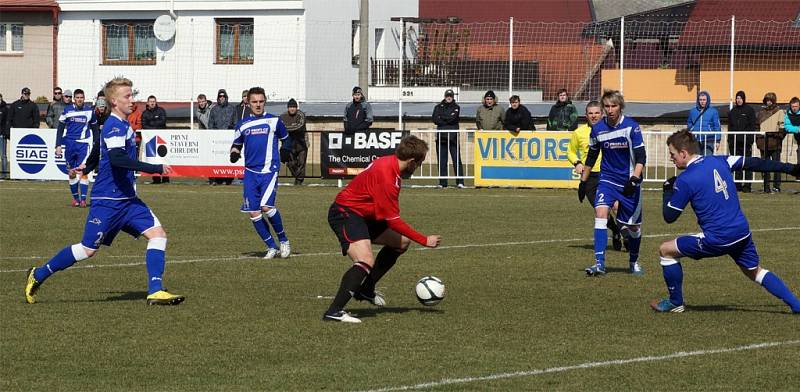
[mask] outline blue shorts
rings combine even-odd
[[[708,243],[707,239],[701,234],[681,236],[676,239],[676,245],[680,253],[685,256],[698,260],[703,258],[707,258],[728,255],[734,260],[736,264],[748,270],[752,270],[758,267],[759,263],[759,257],[751,235],[736,242],[724,245],[716,245]]]
[[[102,245],[110,246],[119,231],[123,231],[136,238],[149,229],[161,226],[160,222],[144,202],[137,198],[128,200],[93,200],[86,221],[83,238],[81,244],[87,248],[96,250]]]
[[[257,173],[246,170],[244,171],[243,192],[243,203],[241,209],[242,212],[256,212],[261,211],[261,206],[274,207],[277,191],[277,182],[278,172],[268,173]]]
[[[69,169],[74,169],[85,163],[91,151],[92,145],[91,143],[84,143],[71,139],[67,139],[63,139],[64,151],[64,157],[66,164]]]
[[[632,196],[628,197],[622,194],[623,188],[604,181],[600,181],[597,188],[595,199],[595,207],[604,206],[612,208],[615,202],[619,202],[616,220],[624,225],[641,225],[642,219],[641,186]]]

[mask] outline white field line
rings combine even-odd
[[[526,241],[504,242],[442,246],[434,249],[419,247],[412,248],[411,251],[435,251],[455,249],[491,247],[496,246],[509,246],[528,245],[585,241],[594,241],[590,238],[572,238],[568,239],[553,239]],[[216,257],[175,260],[166,261],[167,264],[181,264],[216,261],[260,260],[260,257],[250,256],[231,256],[229,257],[222,256]],[[145,265],[145,262],[136,262],[117,264],[78,264],[74,265],[69,269],[109,268],[129,267]],[[321,252],[317,253],[310,253],[292,254],[292,258],[327,256],[336,256],[341,254],[341,252]],[[766,232],[800,230],[800,226],[796,227],[770,228],[750,230],[753,232]],[[685,233],[663,233],[659,234],[642,235],[646,238],[654,238],[684,235]],[[19,256],[17,257],[2,257],[3,260],[14,259],[42,259],[43,263],[45,256]],[[112,255],[105,257],[128,258],[142,258],[143,254],[139,255],[122,255],[116,256]],[[16,273],[28,271],[26,269],[15,269],[11,270],[0,270],[0,273]]]
[[[482,376],[447,379],[443,379],[439,381],[409,385],[389,387],[368,390],[367,392],[384,392],[414,390],[439,387],[449,385],[516,378],[529,377],[553,373],[558,373],[582,369],[587,369],[637,363],[665,361],[681,358],[721,354],[794,345],[800,344],[800,339],[790,341],[758,343],[728,348],[679,352],[658,356],[646,356],[633,358],[594,362],[590,362],[574,365],[505,373],[500,373]]]

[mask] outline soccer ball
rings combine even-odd
[[[426,306],[433,306],[442,301],[445,295],[445,286],[440,279],[432,276],[425,276],[418,281],[415,286],[415,293],[419,302]]]

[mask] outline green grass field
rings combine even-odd
[[[604,278],[586,278],[582,270],[592,261],[592,211],[577,202],[574,191],[490,189],[404,189],[400,197],[404,218],[425,234],[442,234],[442,248],[426,251],[415,245],[379,284],[389,303],[385,309],[354,302],[348,309],[363,319],[363,324],[322,323],[320,319],[348,264],[326,222],[327,208],[338,189],[330,187],[282,187],[277,198],[296,254],[288,260],[262,261],[263,249],[246,216],[238,212],[241,188],[185,184],[139,185],[141,197],[155,211],[169,235],[165,286],[189,298],[178,307],[146,307],[145,243],[121,234],[110,248],[45,282],[35,306],[23,303],[24,270],[42,263],[65,246],[80,241],[86,210],[69,207],[66,183],[0,181],[0,391],[63,390],[133,391],[382,390],[796,390],[800,382],[800,316],[743,276],[729,259],[684,260],[686,314],[653,314],[647,303],[666,294],[656,252],[661,241],[698,229],[690,210],[674,225],[665,225],[660,216],[660,192],[645,193],[645,236],[641,253],[646,275],[640,279],[626,274],[627,254],[609,250],[610,273]],[[741,200],[765,267],[777,273],[795,293],[800,293],[798,196],[786,193],[776,195],[746,194]],[[412,292],[416,279],[433,274],[447,283],[447,297],[440,305],[428,308],[418,304]]]

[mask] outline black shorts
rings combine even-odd
[[[591,172],[586,182],[586,197],[593,208],[594,206],[599,180],[599,172]]]
[[[333,203],[329,209],[328,220],[330,226],[336,235],[340,243],[343,255],[347,255],[350,244],[357,241],[366,239],[373,240],[385,232],[388,228],[386,221],[378,221],[366,219],[346,207]]]

